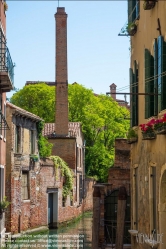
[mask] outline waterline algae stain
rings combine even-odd
[[[8,244],[5,248],[9,248],[14,249],[14,248],[21,249],[37,248],[56,249],[75,248],[80,249],[82,248],[87,249],[91,249],[92,247],[92,213],[88,212],[89,213],[86,213],[79,219],[74,222],[70,223],[68,226],[64,226],[58,229],[52,229],[41,233],[35,234],[25,234],[15,241],[15,243]]]

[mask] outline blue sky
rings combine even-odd
[[[109,85],[114,82],[118,88],[129,85],[129,63],[130,59],[129,46],[129,38],[117,36],[120,30],[127,20],[127,1],[59,1],[59,6],[64,7],[68,16],[68,83],[78,82],[88,88],[92,88],[95,93],[105,93],[109,91]],[[13,62],[16,64],[15,71],[15,88],[21,88],[24,86],[26,81],[55,81],[55,21],[54,16],[58,5],[58,1],[7,1],[8,5],[7,18],[7,45],[10,51]],[[12,92],[7,95],[11,98]],[[116,96],[123,99],[123,96]]]

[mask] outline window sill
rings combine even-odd
[[[28,200],[23,200],[23,203],[29,203],[30,202],[29,198]]]

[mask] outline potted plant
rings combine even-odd
[[[0,200],[0,215],[4,214],[2,213],[5,212],[10,203],[11,202],[7,201],[7,197],[5,196],[1,202]]]
[[[39,160],[39,156],[37,155],[31,154],[30,157],[34,162],[37,162]]]
[[[149,140],[154,139],[156,138],[156,134],[154,130],[154,127],[155,119],[150,120],[147,124],[140,124],[141,129],[143,138],[143,140]]]
[[[130,128],[127,134],[127,143],[129,143],[129,144],[137,142],[138,138],[138,136],[134,129]]]
[[[154,8],[156,1],[157,0],[145,0],[143,6],[144,11],[145,10],[149,10],[153,8]]]
[[[6,2],[4,2],[4,11],[7,11],[8,10],[8,6]]]
[[[163,118],[159,119],[156,119],[154,125],[154,129],[157,134],[166,134],[166,114],[164,114]]]
[[[137,25],[134,23],[128,23],[127,27],[127,31],[129,35],[133,36],[137,31]]]

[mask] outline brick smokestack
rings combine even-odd
[[[55,14],[56,26],[56,70],[56,102],[56,114],[55,118],[56,126],[56,131],[55,131],[57,135],[64,136],[68,135],[68,83],[67,62],[67,15],[65,12],[65,8],[63,7],[58,7],[57,9],[57,13]]]
[[[113,82],[110,86],[110,94],[113,99],[116,100],[116,87],[117,87]]]

